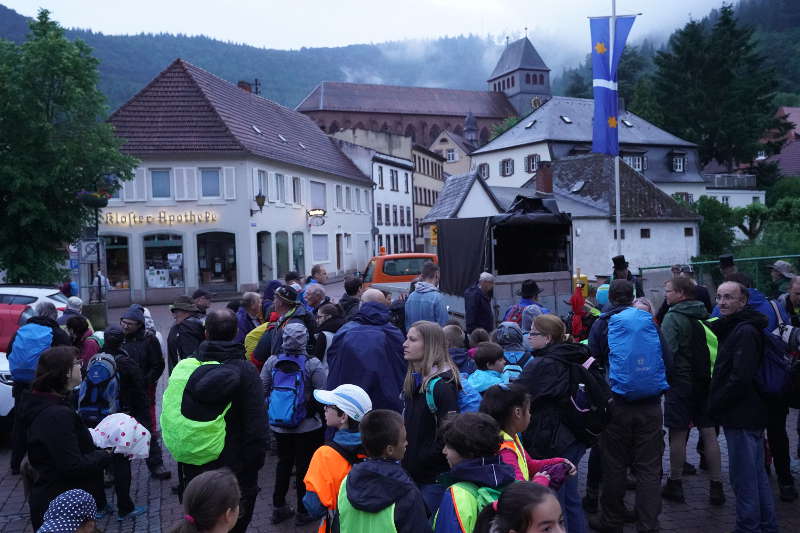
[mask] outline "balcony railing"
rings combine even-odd
[[[707,186],[712,188],[729,189],[750,189],[756,187],[756,176],[751,174],[708,174],[703,176]]]

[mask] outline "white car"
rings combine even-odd
[[[0,303],[9,304],[25,304],[35,308],[36,304],[42,301],[50,301],[56,308],[60,317],[67,304],[67,297],[56,288],[41,286],[4,284],[0,286]]]
[[[11,429],[12,423],[11,417],[13,416],[14,399],[12,395],[12,388],[13,380],[10,373],[8,360],[5,352],[0,352],[0,431],[5,432]]]

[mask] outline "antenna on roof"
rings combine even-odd
[[[509,43],[509,36],[507,36],[505,37],[506,43],[506,47],[508,47]]]
[[[525,34],[526,39],[528,36],[528,28],[527,26],[524,28]]]

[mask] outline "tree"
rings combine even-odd
[[[516,116],[506,118],[502,123],[496,124],[492,126],[490,136],[490,141],[501,135],[513,127],[521,121],[521,117]]]
[[[761,234],[764,229],[767,222],[770,218],[771,210],[764,205],[759,203],[733,209],[733,219],[737,228],[741,230],[750,241],[756,240]]]
[[[734,224],[734,218],[732,209],[711,197],[702,196],[692,207],[703,219],[700,225],[700,238],[701,254],[705,256],[717,256],[730,250],[735,238],[735,234],[731,228]]]
[[[659,124],[663,121],[663,117],[660,106],[656,98],[653,78],[649,76],[644,76],[636,84],[633,91],[633,95],[629,106],[628,107],[631,111],[642,118],[655,124]]]
[[[767,189],[766,194],[766,205],[769,207],[774,207],[778,201],[784,198],[800,198],[800,179],[797,177],[786,177],[779,180],[772,186]]]
[[[121,140],[115,138],[111,125],[101,121],[106,113],[103,96],[97,88],[97,62],[91,55],[91,50],[81,41],[69,42],[59,24],[50,20],[47,10],[41,10],[36,20],[31,22],[29,39],[20,46],[0,39],[0,205],[0,266],[9,282],[55,282],[61,278],[59,264],[65,260],[65,246],[78,238],[85,227],[94,221],[94,212],[81,204],[76,197],[81,190],[94,191],[107,186],[109,175],[122,180],[131,179],[136,160],[119,152]]]

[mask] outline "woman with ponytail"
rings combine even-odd
[[[546,487],[532,482],[517,482],[505,489],[498,500],[492,504],[485,507],[479,515],[473,533],[565,533],[564,521],[560,505],[553,491]]]
[[[564,407],[571,397],[571,366],[584,364],[590,356],[587,346],[571,342],[571,338],[565,333],[565,325],[559,317],[551,314],[542,314],[534,319],[528,338],[536,358],[526,366],[518,383],[525,387],[531,398],[531,421],[523,436],[523,445],[534,459],[557,457],[566,459],[574,465],[578,465],[586,451],[587,445],[568,427]],[[586,520],[578,490],[578,477],[574,475],[568,477],[558,493],[558,497],[565,514],[567,530],[571,533],[585,533],[587,529]]]
[[[186,487],[183,494],[184,517],[175,527],[169,533],[227,533],[233,529],[236,524],[239,514],[240,492],[236,477],[229,469],[220,469],[202,473],[191,480]]]

